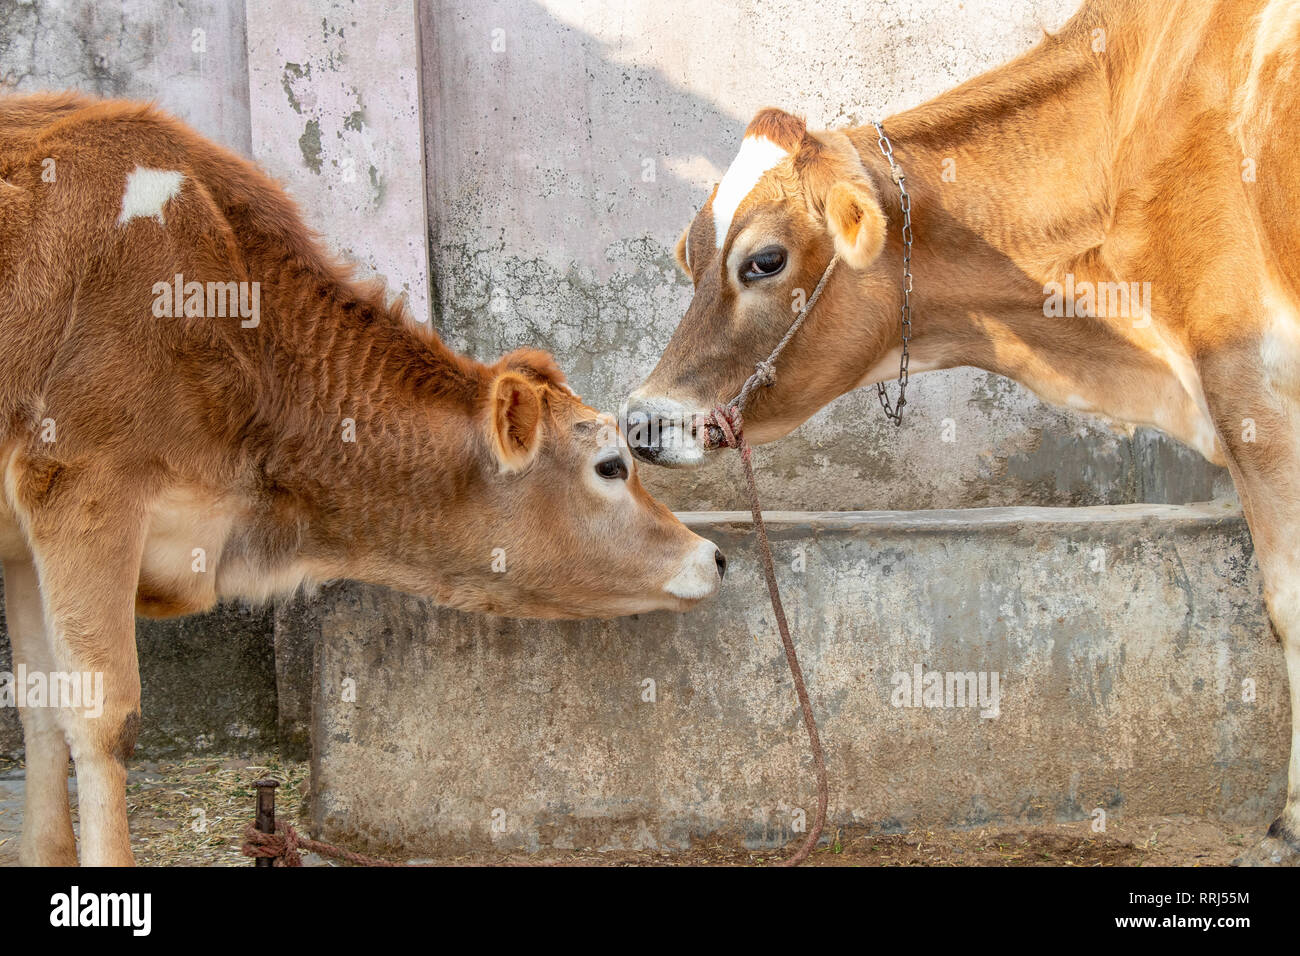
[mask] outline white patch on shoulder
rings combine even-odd
[[[179,195],[183,174],[177,171],[154,170],[138,166],[128,175],[117,225],[124,225],[136,217],[155,218],[160,224],[164,223],[163,208],[167,201]]]
[[[715,227],[717,249],[722,249],[737,208],[766,172],[791,154],[764,136],[748,136],[743,140],[740,150],[721,181],[713,200],[712,211]]]

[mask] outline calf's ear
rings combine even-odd
[[[535,458],[541,439],[542,402],[537,388],[522,375],[511,371],[504,371],[497,375],[491,386],[489,400],[489,429],[492,447],[501,471],[515,472],[527,467]]]
[[[677,263],[682,272],[689,278],[693,279],[692,271],[689,263],[688,247],[691,225],[688,225],[681,235],[674,249],[674,256]]]
[[[874,194],[867,183],[850,180],[842,180],[833,184],[827,194],[824,209],[828,229],[834,241],[836,251],[847,264],[856,269],[863,269],[872,263],[882,251],[886,234],[886,220]]]

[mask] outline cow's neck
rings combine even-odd
[[[348,577],[426,594],[437,583],[426,580],[430,549],[447,540],[442,533],[469,485],[479,461],[471,430],[485,368],[454,353],[433,336],[411,327],[379,301],[357,297],[335,286],[322,302],[309,280],[283,281],[267,333],[274,337],[264,389],[261,444],[263,481],[277,492],[266,501],[272,510],[257,523],[258,547],[270,559],[278,548],[311,577]]]
[[[911,192],[915,229],[913,370],[971,365],[1014,378],[1050,402],[1103,415],[1124,423],[1157,426],[1214,459],[1219,458],[1197,378],[1180,329],[1162,308],[1159,281],[1128,268],[1135,251],[1118,241],[1112,218],[1113,170],[1107,153],[1114,133],[1103,73],[1077,42],[1066,48],[1049,41],[1028,55],[885,123]],[[851,139],[877,183],[891,222],[885,262],[897,262],[901,254],[898,195],[871,125],[850,132]],[[897,376],[897,347],[866,374],[863,384]],[[1088,292],[1099,292],[1122,314],[1084,317]],[[1059,314],[1051,283],[1061,284]]]

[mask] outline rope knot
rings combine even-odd
[[[741,411],[734,403],[729,405],[717,405],[705,418],[703,423],[706,430],[706,446],[712,448],[726,447],[731,448],[741,447],[743,440],[742,432],[743,422]]]
[[[754,378],[756,385],[763,387],[769,387],[776,383],[776,373],[773,361],[762,361],[756,364]]]
[[[276,833],[266,833],[258,830],[255,824],[250,823],[245,830],[245,841],[241,849],[243,855],[258,858],[271,858],[279,861],[280,865],[291,867],[302,867],[302,862],[299,850],[301,839],[291,824],[276,822]]]
[[[301,836],[291,824],[277,820],[275,834],[259,831],[255,823],[249,823],[244,832],[244,842],[241,848],[243,855],[256,858],[272,858],[278,866],[302,867],[301,850],[361,866],[391,867],[404,865],[357,853],[320,841]]]

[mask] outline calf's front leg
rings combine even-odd
[[[25,698],[18,712],[23,727],[26,770],[23,825],[19,853],[20,864],[27,866],[76,866],[77,855],[70,813],[67,782],[69,749],[56,709],[46,706],[27,706]],[[48,674],[55,670],[53,653],[47,635],[36,572],[31,559],[7,562],[3,564],[6,623],[12,647],[15,671],[21,667],[28,673]]]
[[[111,476],[83,474],[78,478],[57,477],[30,483],[40,490],[24,500],[30,544],[33,551],[54,670],[81,677],[84,695],[76,704],[52,709],[73,760],[77,777],[82,864],[92,866],[133,865],[126,806],[126,763],[132,754],[140,722],[140,686],[136,654],[134,607],[144,535],[140,508],[130,499],[130,482],[113,482]]]

